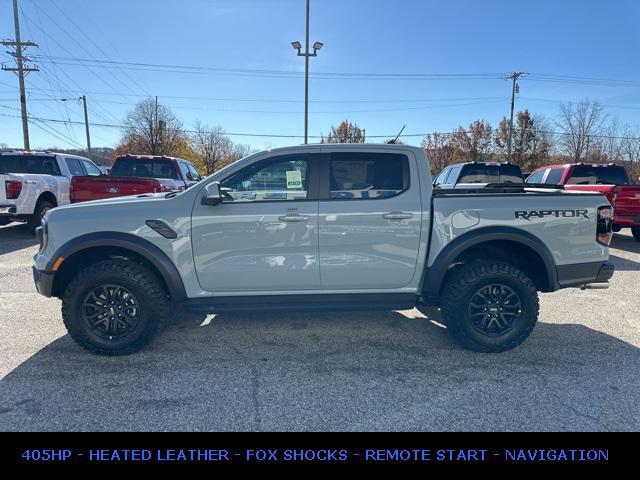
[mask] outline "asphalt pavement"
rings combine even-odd
[[[449,339],[435,310],[393,312],[224,314],[209,317],[177,314],[145,350],[132,356],[111,358],[95,356],[78,347],[66,333],[60,317],[60,300],[43,298],[35,292],[30,270],[37,243],[22,224],[0,227],[0,431],[152,430],[223,431],[234,430],[341,430],[450,430],[639,431],[640,423],[640,244],[627,233],[615,234],[610,255],[617,269],[608,290],[567,290],[541,295],[540,322],[529,339],[520,348],[501,354],[481,354],[464,351]]]

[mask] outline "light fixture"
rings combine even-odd
[[[323,43],[319,42],[315,42],[313,46],[314,50],[319,50],[323,47]]]
[[[292,47],[297,50],[300,50],[302,47],[301,43],[297,41],[295,41],[291,43]]]

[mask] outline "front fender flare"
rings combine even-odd
[[[158,247],[149,241],[134,235],[120,232],[108,232],[96,232],[76,237],[58,248],[47,264],[46,270],[51,272],[53,264],[57,258],[62,257],[66,259],[74,254],[93,247],[116,247],[126,249],[134,252],[142,257],[154,266],[158,271],[166,284],[172,299],[177,302],[186,299],[186,291],[180,274],[172,260]]]

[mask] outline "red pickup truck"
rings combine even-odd
[[[182,190],[199,181],[202,177],[192,163],[184,159],[162,156],[124,155],[116,158],[108,175],[94,176],[79,176],[73,177],[70,186],[70,202],[74,203],[121,196]]]
[[[622,228],[631,228],[634,238],[640,242],[640,185],[631,185],[624,166],[612,164],[593,164],[577,163],[573,164],[557,165],[542,167],[534,171],[527,179],[526,183],[540,183],[564,185],[565,190],[597,191],[605,195],[614,208],[613,229],[618,232]]]

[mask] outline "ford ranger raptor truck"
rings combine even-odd
[[[612,211],[608,200],[598,192],[567,192],[555,186],[500,184],[474,189],[433,189],[427,157],[420,148],[400,145],[310,145],[269,150],[250,155],[222,169],[185,190],[108,199],[56,208],[47,214],[38,233],[40,244],[33,269],[37,290],[43,295],[62,299],[62,318],[70,335],[81,345],[96,354],[117,355],[132,353],[146,345],[176,305],[200,313],[249,310],[403,310],[421,304],[441,306],[443,320],[452,336],[464,347],[481,352],[499,352],[513,348],[528,338],[538,319],[538,293],[573,287],[605,287],[614,270],[608,259]]]

